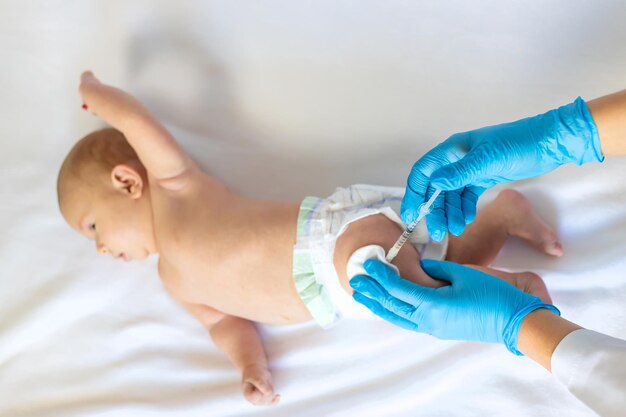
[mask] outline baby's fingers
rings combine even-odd
[[[253,384],[249,382],[245,382],[243,385],[243,393],[245,398],[251,403],[256,405],[260,405],[263,397],[263,395]]]
[[[251,375],[244,379],[243,386],[244,395],[248,401],[256,405],[273,405],[278,403],[280,397],[276,394],[275,395],[270,375],[268,372],[265,376],[264,374],[258,375]]]
[[[245,378],[244,383],[248,383],[251,384],[264,395],[268,395],[273,393],[273,387],[271,383],[268,379],[260,377],[253,377]]]
[[[84,71],[81,75],[81,82],[84,82],[90,79],[95,79],[95,77],[92,71],[88,70],[86,71]]]
[[[280,395],[273,393],[273,389],[266,384],[259,384],[262,386],[258,386],[250,382],[245,382],[243,388],[244,397],[251,403],[255,405],[274,405],[278,403],[280,399]]]

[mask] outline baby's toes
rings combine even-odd
[[[542,243],[543,250],[546,254],[558,257],[562,256],[564,252],[561,244],[556,234],[553,230],[549,229],[543,233],[544,235]]]

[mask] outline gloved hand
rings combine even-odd
[[[364,264],[365,269],[371,277],[360,275],[350,279],[350,285],[356,291],[352,297],[377,315],[390,322],[406,329],[429,334],[441,339],[503,343],[513,354],[522,355],[516,348],[519,329],[523,318],[532,311],[541,308],[546,308],[560,315],[559,310],[552,305],[543,303],[539,298],[521,291],[510,284],[488,274],[457,264],[444,261],[424,260],[420,263],[425,272],[433,278],[449,281],[451,285],[438,288],[424,287],[403,279],[384,263],[374,260],[367,260]]]
[[[593,160],[603,161],[597,129],[585,102],[579,97],[572,103],[540,115],[513,122],[483,128],[453,135],[427,153],[415,163],[408,178],[406,191],[401,208],[401,217],[407,225],[417,217],[419,207],[437,188],[444,191],[436,201],[427,219],[428,231],[435,241],[442,241],[448,229],[453,235],[460,235],[467,224],[472,222],[476,214],[476,203],[483,191],[499,183],[534,177],[547,173],[566,163],[574,162],[580,165]]]

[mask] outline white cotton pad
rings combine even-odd
[[[351,293],[347,292],[340,283],[338,279],[328,281],[325,286],[334,302],[341,318],[364,319],[379,319],[370,310],[353,300]],[[376,259],[384,262],[398,272],[398,270],[395,266],[388,263],[385,259],[385,251],[381,246],[375,245],[368,245],[357,250],[352,254],[347,264],[347,275],[350,279],[357,275],[368,275],[363,267],[363,263],[368,259]]]
[[[384,249],[378,245],[369,245],[357,249],[350,257],[347,264],[347,275],[350,280],[355,276],[360,275],[368,275],[363,266],[364,262],[368,259],[376,259],[386,264],[395,270],[399,275],[399,271],[397,267],[386,260],[386,254]]]

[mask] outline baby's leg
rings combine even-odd
[[[497,277],[502,280],[511,284],[526,293],[534,295],[540,298],[543,302],[551,304],[552,300],[543,279],[538,275],[528,271],[511,273],[491,268],[475,265],[464,265],[472,268]]]
[[[349,285],[346,269],[347,263],[350,257],[357,249],[369,245],[379,245],[387,252],[399,237],[402,231],[397,225],[382,214],[366,217],[351,224],[345,232],[337,240],[334,256],[334,264],[343,288],[351,295],[353,291]],[[436,280],[427,275],[420,265],[418,251],[411,245],[406,243],[392,262],[399,270],[401,277],[424,286],[436,288],[449,284],[445,281]],[[467,265],[469,266],[495,276],[511,284],[528,293],[538,296],[546,302],[550,302],[549,295],[543,282],[539,276],[529,272],[511,273],[475,265]]]
[[[349,258],[359,248],[370,245],[380,245],[387,252],[393,245],[401,234],[402,230],[398,225],[382,214],[378,214],[365,217],[350,224],[347,229],[337,240],[333,260],[341,284],[349,294],[353,292],[349,285],[346,269]],[[402,248],[392,263],[397,266],[402,276],[406,279],[419,284],[431,287],[439,287],[447,284],[431,278],[419,266],[419,253],[411,244],[407,243]]]
[[[491,204],[479,212],[473,223],[467,226],[466,230],[460,237],[450,236],[448,249],[447,260],[464,264],[473,264],[487,266],[492,262],[509,236],[517,236],[547,255],[560,256],[564,253],[555,231],[541,219],[534,210],[527,199],[519,192],[509,189],[501,192]]]

